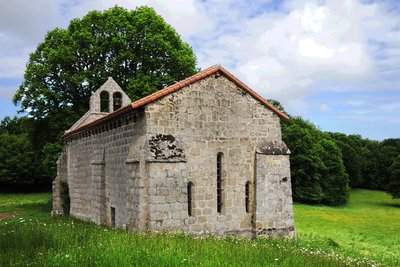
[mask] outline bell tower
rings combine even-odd
[[[77,121],[67,132],[71,131],[91,122],[107,115],[108,114],[113,112],[124,106],[131,104],[131,99],[127,95],[115,81],[112,77],[109,77],[107,81],[97,90],[94,92],[90,98],[90,110]]]

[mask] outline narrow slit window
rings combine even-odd
[[[188,207],[188,214],[189,216],[193,216],[193,205],[192,207],[193,203],[193,183],[191,182],[189,182],[187,186],[188,202],[187,201]]]
[[[115,92],[113,95],[113,111],[115,111],[122,107],[122,94],[119,92]]]
[[[103,112],[109,112],[109,93],[106,91],[102,91],[100,94],[100,111]]]
[[[217,212],[220,213],[222,212],[223,201],[222,200],[222,160],[222,153],[218,153],[217,156]]]
[[[110,224],[111,222],[111,226],[113,229],[116,225],[115,220],[115,207],[111,207],[110,216],[111,214],[111,220]]]
[[[248,180],[245,185],[245,205],[246,213],[249,213],[250,211],[250,183]]]

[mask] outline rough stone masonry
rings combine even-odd
[[[68,184],[71,216],[84,220],[135,231],[174,231],[198,234],[219,234],[286,236],[295,236],[290,175],[289,150],[281,139],[280,119],[287,119],[286,115],[277,109],[220,66],[216,65],[180,82],[132,103],[115,81],[111,78],[92,95],[90,110],[70,129],[63,136],[65,146],[58,162],[58,173],[53,183],[53,215],[63,214],[65,210],[61,184]],[[102,111],[99,106],[105,102],[106,111]],[[118,94],[119,99],[114,98]]]

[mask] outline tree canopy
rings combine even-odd
[[[57,28],[48,32],[44,40],[30,56],[25,72],[24,79],[13,99],[14,103],[21,105],[22,109],[35,118],[43,118],[56,114],[61,114],[75,121],[88,110],[89,96],[106,81],[108,76],[112,76],[133,100],[142,97],[191,75],[196,72],[196,59],[190,46],[182,41],[176,31],[149,7],[140,7],[132,12],[117,6],[105,11],[91,11],[81,19],[73,19],[66,30]]]

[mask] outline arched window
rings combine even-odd
[[[250,183],[248,180],[245,185],[245,208],[247,213],[251,212],[250,211]]]
[[[113,111],[115,111],[122,107],[122,94],[119,92],[115,92],[113,95]]]
[[[187,201],[188,207],[188,214],[189,216],[193,216],[193,205],[192,207],[193,203],[193,183],[191,182],[189,182],[187,186],[188,202]]]
[[[109,112],[109,93],[106,91],[102,91],[100,94],[100,111],[103,112]]]
[[[223,154],[222,153],[218,153],[217,156],[217,212],[220,213],[222,212],[223,201],[222,192],[223,191],[222,184],[222,158]]]

